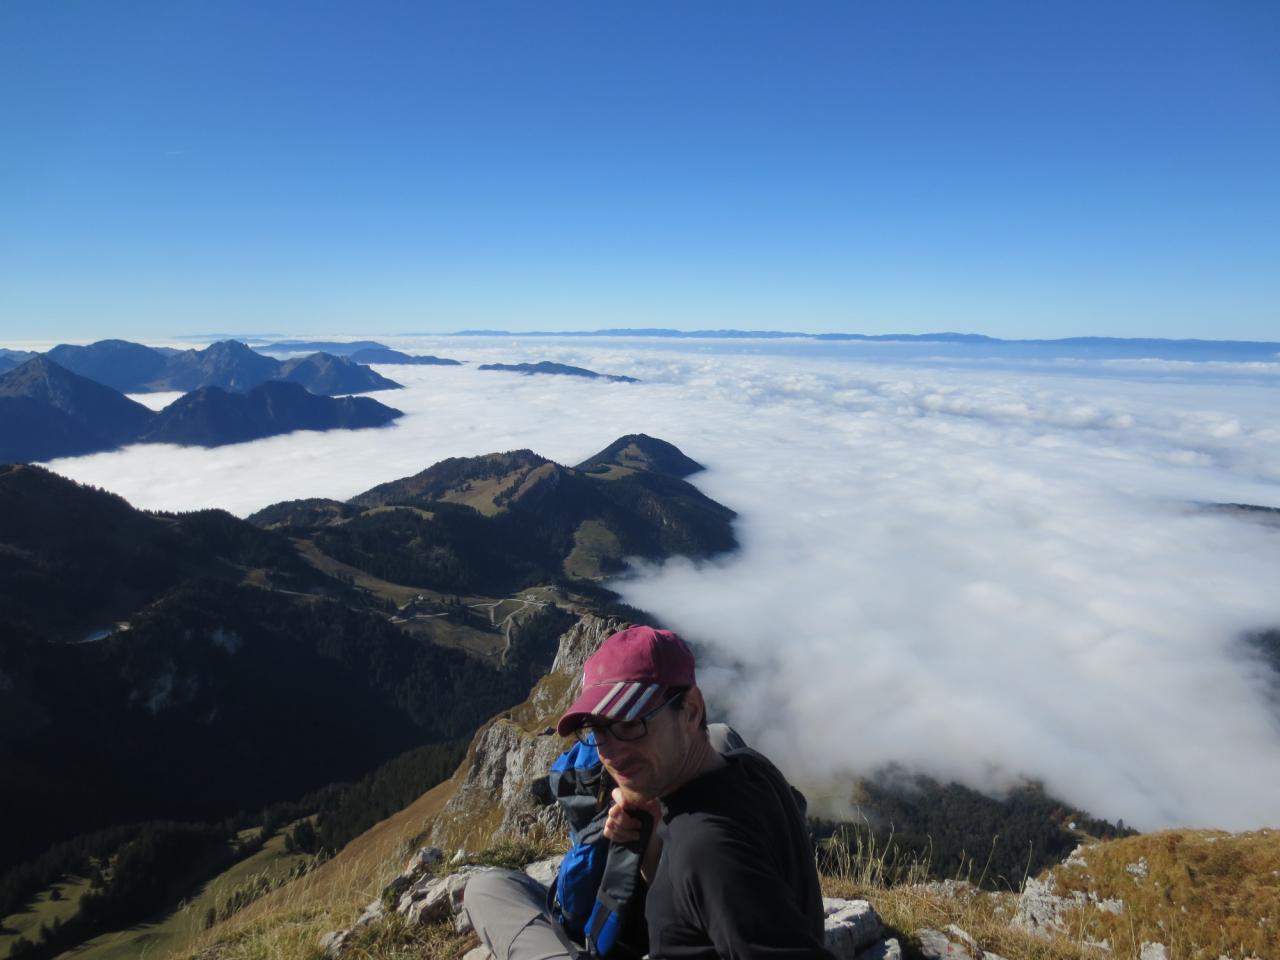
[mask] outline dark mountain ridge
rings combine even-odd
[[[373,390],[400,389],[401,385],[381,375],[353,359],[322,353],[315,353],[286,360],[277,368],[275,379],[301,384],[313,393],[330,396],[367,392]]]
[[[478,369],[486,371],[500,371],[515,372],[527,375],[566,375],[594,379],[602,379],[612,382],[634,383],[641,382],[637,379],[627,376],[602,374],[585,368],[547,361],[541,361],[534,363],[519,363],[511,364],[499,363],[481,364]]]
[[[362,349],[354,351],[349,355],[354,362],[365,364],[449,365],[462,365],[459,360],[438,357],[431,355],[412,355],[383,347]]]
[[[310,501],[274,505],[249,517],[250,522],[288,530],[292,536],[307,538],[329,556],[392,581],[445,592],[473,589],[498,595],[566,577],[598,579],[624,569],[626,557],[655,559],[677,554],[700,558],[736,548],[732,511],[706,497],[682,478],[702,468],[671,445],[640,434],[621,438],[576,468],[562,466],[527,450],[445,460],[413,476],[383,484],[342,503]]]
[[[68,371],[46,357],[36,356],[0,377],[0,461],[23,461],[83,453],[115,447],[130,442],[150,426],[155,416],[151,411],[113,389]]]
[[[86,346],[79,346],[63,344],[54,347],[44,355],[68,370],[122,392],[138,392],[137,386],[163,377],[170,358],[160,351],[137,343],[115,339],[108,339]]]
[[[159,413],[151,427],[137,439],[141,442],[159,442],[210,447],[253,440],[299,430],[359,429],[382,426],[403,414],[368,397],[327,397],[314,395],[298,384],[281,381],[268,381],[244,393],[231,392],[215,387],[206,387],[184,395]]]
[[[156,413],[111,388],[67,370],[45,356],[39,356],[0,376],[0,462],[32,462],[107,450],[131,443],[165,442],[187,445],[217,446],[300,430],[355,429],[385,425],[403,413],[365,397],[327,398],[309,393],[302,385],[270,380],[241,395],[210,386],[186,395]]]

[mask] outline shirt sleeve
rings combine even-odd
[[[702,817],[679,842],[679,863],[672,862],[678,876],[673,878],[681,905],[705,932],[722,960],[834,960],[814,933],[814,921],[801,910],[794,885],[799,878],[788,878],[780,865],[774,863],[761,838],[748,837],[741,826],[721,816]]]

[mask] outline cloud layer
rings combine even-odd
[[[1280,784],[1280,715],[1268,696],[1269,677],[1238,641],[1244,631],[1280,624],[1280,530],[1190,508],[1199,500],[1280,504],[1280,428],[1273,426],[1277,379],[1264,369],[1239,378],[1219,368],[1071,364],[1041,371],[918,357],[883,362],[833,346],[680,344],[465,340],[395,340],[393,346],[478,361],[550,359],[645,379],[637,386],[448,368],[379,367],[410,389],[377,395],[408,414],[392,428],[349,433],[299,434],[214,450],[147,446],[52,464],[61,473],[120,492],[138,506],[168,509],[220,506],[242,515],[277,500],[311,496],[344,497],[450,457],[526,446],[566,463],[578,462],[623,433],[644,432],[670,440],[710,468],[694,482],[741,514],[742,553],[713,564],[667,563],[622,584],[625,596],[698,641],[721,666],[703,670],[714,704],[794,775],[814,785],[893,763],[992,791],[1031,777],[1074,804],[1148,829],[1177,823],[1243,828],[1275,823]]]

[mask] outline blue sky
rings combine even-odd
[[[1096,335],[1280,339],[1280,4],[1268,2],[1032,3],[518,3],[4,2],[0,18],[0,338],[164,337],[199,332],[343,333],[646,326],[912,332],[958,329],[1009,337]]]

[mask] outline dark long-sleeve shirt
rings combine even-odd
[[[766,758],[748,748],[726,753],[726,766],[703,775],[665,799],[666,843],[645,903],[651,957],[670,960],[832,960],[823,947],[823,911],[821,895],[807,827],[788,782]]]

